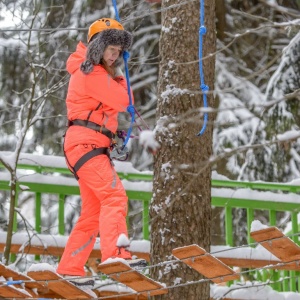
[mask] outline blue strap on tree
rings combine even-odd
[[[127,112],[129,112],[131,116],[131,121],[130,126],[127,132],[126,137],[123,144],[122,149],[124,149],[130,137],[135,119],[135,109],[133,104],[132,103],[132,98],[130,86],[130,80],[128,66],[128,60],[130,56],[128,52],[124,50],[123,55],[124,63],[125,73],[127,84],[127,88],[129,99],[129,105],[127,108]],[[120,22],[120,20],[117,5],[116,0],[112,0],[115,12],[115,17],[118,22]]]
[[[207,99],[207,93],[205,93],[209,90],[209,86],[205,85],[203,68],[203,61],[202,63],[203,57],[203,37],[206,33],[206,28],[204,25],[204,0],[200,0],[200,19],[199,40],[199,63],[200,83],[200,87],[202,91],[203,95],[203,104],[204,108],[208,108]],[[197,135],[197,136],[201,136],[205,131],[207,126],[208,118],[208,113],[204,111],[204,119],[202,128]]]

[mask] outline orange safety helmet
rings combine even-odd
[[[103,18],[97,20],[90,25],[88,32],[88,36],[87,41],[89,42],[94,35],[102,31],[107,29],[111,29],[124,30],[124,27],[117,21],[113,19],[109,18]]]

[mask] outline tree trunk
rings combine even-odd
[[[179,299],[209,299],[209,281],[187,285],[183,284],[201,279],[199,274],[188,268],[182,263],[172,262],[173,258],[171,254],[174,248],[192,244],[197,244],[209,251],[210,247],[211,211],[211,171],[208,160],[212,153],[212,125],[214,116],[209,115],[209,124],[204,134],[200,137],[196,136],[202,127],[203,117],[198,110],[203,106],[203,97],[201,93],[198,59],[199,39],[199,2],[183,2],[179,0],[162,1],[162,31],[160,41],[160,53],[161,57],[158,90],[157,119],[156,134],[161,147],[154,161],[153,197],[150,209],[151,225],[151,263],[156,266],[151,270],[153,278],[164,283],[169,287],[178,283],[182,286],[169,289],[169,293],[164,296],[159,296],[155,299],[166,299],[170,300]],[[203,57],[215,51],[215,0],[207,0],[205,6],[205,24],[207,32],[204,38]],[[213,91],[215,64],[215,55],[203,61],[205,83]],[[210,107],[214,107],[214,99],[212,94],[208,94],[208,102]],[[156,265],[167,260],[169,263],[160,266]]]
[[[217,37],[222,41],[224,41],[225,37],[226,23],[226,9],[225,0],[215,0],[216,2],[216,17],[217,21],[216,25],[217,31]]]

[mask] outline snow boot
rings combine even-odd
[[[77,276],[67,275],[65,275],[64,278],[66,280],[78,287],[82,289],[92,289],[94,286],[95,282],[93,278]]]
[[[127,259],[126,261],[129,265],[130,267],[134,269],[143,268],[147,267],[147,261],[144,259],[140,259],[136,258],[138,259]]]

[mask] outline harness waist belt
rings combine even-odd
[[[86,127],[93,130],[97,131],[106,136],[110,139],[114,138],[116,136],[111,131],[107,129],[102,125],[89,121],[85,120],[75,119],[76,120],[68,121],[68,125],[69,127],[73,125]]]

